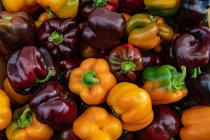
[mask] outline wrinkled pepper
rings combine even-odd
[[[116,10],[118,6],[119,0],[80,0],[80,9],[79,7],[80,15],[85,19],[87,19],[89,14],[94,10],[95,10],[96,7],[102,7],[108,10],[113,12],[116,11]]]
[[[144,128],[152,122],[154,115],[152,108],[152,103],[149,95],[146,90],[143,89],[134,84],[126,82],[121,82],[113,87],[108,94],[107,99],[107,103],[111,108],[115,115],[119,117],[121,119],[122,125],[124,130],[131,131],[135,131],[140,130]]]
[[[80,96],[83,101],[87,104],[95,105],[98,104],[103,103],[106,99],[108,92],[117,82],[114,76],[110,71],[108,63],[103,59],[88,58],[83,61],[80,65],[80,67],[73,70],[70,75],[69,84],[69,89],[74,93]]]
[[[46,11],[40,15],[38,19],[35,21],[35,25],[37,29],[38,30],[43,22],[46,20],[51,19],[49,18],[54,18],[55,16],[55,14],[50,10],[48,10]]]
[[[210,138],[210,131],[209,127],[210,121],[209,115],[210,117],[210,107],[204,106],[196,106],[187,109],[183,111],[181,119],[182,125],[183,123],[183,128],[181,128],[180,133],[181,140],[209,140]]]
[[[28,105],[25,105],[25,106],[14,111],[13,115],[13,119],[11,124],[7,127],[6,132],[6,133],[8,140],[49,140],[52,136],[54,132],[53,129],[48,126],[37,121],[36,116],[28,107]]]
[[[139,49],[132,46],[133,45],[127,44],[123,44],[125,45],[118,46],[111,51],[108,58],[111,71],[115,76],[117,80],[121,82],[122,81],[128,82],[128,81],[132,82],[136,81],[140,72],[143,68],[143,57]]]
[[[201,67],[206,65],[207,64],[209,60],[210,46],[210,29],[204,26],[198,26],[193,28],[188,32],[190,33],[185,33],[176,38],[173,42],[172,47],[172,51],[174,59],[174,62],[178,67],[184,65],[186,66],[188,72],[192,72],[193,69],[197,67]]]
[[[78,12],[79,2],[79,0],[36,0],[37,3],[44,8],[50,8],[53,13],[54,11],[55,15],[56,15],[60,18],[71,18],[71,19],[75,18]]]
[[[130,17],[126,23],[126,31],[128,35],[128,43],[129,43],[139,48],[144,50],[148,50],[159,46],[161,42],[164,42],[171,41],[174,33],[172,28],[169,26],[167,24],[162,17],[156,16],[154,16],[150,14],[144,13],[139,13],[141,14],[136,14]]]
[[[49,52],[54,56],[52,57],[58,59],[65,58],[69,58],[77,53],[80,41],[80,29],[79,24],[75,21],[71,19],[64,20],[56,18],[52,18],[43,22],[38,31],[38,37],[39,41],[42,46],[47,48]]]
[[[3,86],[3,82],[6,77],[6,68],[7,62],[5,58],[3,58],[5,57],[0,54],[0,67],[1,65],[0,72],[0,88],[4,87]]]
[[[152,14],[165,17],[170,17],[174,15],[178,12],[180,5],[180,0],[144,0],[144,4],[145,4],[147,10]]]
[[[117,118],[113,115],[108,113],[105,109],[100,107],[99,107],[94,106],[90,107],[81,115],[74,121],[73,126],[73,131],[79,138],[87,140],[117,140],[120,136],[122,133],[122,125],[119,119]]]
[[[26,45],[35,45],[36,36],[36,32],[34,22],[33,20],[27,13],[23,12],[11,13],[5,11],[0,13],[0,37],[1,35],[0,42],[0,53],[4,55],[9,57],[13,52],[21,48]]]
[[[16,1],[12,0],[2,0],[2,2],[6,11],[13,13],[17,12],[24,11],[31,13],[35,12],[38,8],[38,6],[36,2],[36,0],[20,0]]]
[[[0,88],[0,104],[1,102],[0,111],[0,131],[7,127],[11,122],[12,118],[12,112],[10,108],[10,100],[6,93],[2,90]]]
[[[13,104],[18,105],[23,105],[27,103],[31,98],[32,96],[31,94],[27,95],[23,95],[19,94],[15,91],[14,90],[10,84],[8,79],[7,77],[4,81],[3,86],[4,84],[4,91],[6,92],[10,99]]]
[[[104,8],[96,8],[94,11],[89,14],[88,18],[87,25],[85,25],[83,30],[82,33],[82,37],[83,41],[92,47],[101,50],[107,50],[111,49],[120,43],[120,39],[124,36],[125,18],[120,14],[115,12],[111,12],[107,10]]]
[[[174,66],[170,65],[163,65],[159,67],[158,66],[150,67],[145,68],[142,75],[142,80],[144,84],[143,87],[149,94],[151,98],[152,102],[153,105],[168,104],[173,103],[178,101],[187,95],[188,91],[185,84],[186,71],[186,67],[184,66],[181,67],[181,72],[178,72]]]
[[[41,47],[39,49],[35,46],[26,46],[19,50],[17,51],[10,56],[7,65],[7,73],[8,79],[11,85],[15,91],[19,94],[24,94],[22,95],[31,94],[34,89],[41,84],[44,83],[50,79],[56,77],[56,76],[58,72],[57,68],[53,62],[52,58],[49,53],[46,49]]]
[[[37,89],[34,93],[34,95],[29,104],[31,110],[35,112],[38,121],[48,125],[52,128],[56,130],[64,130],[69,128],[72,124],[74,120],[77,116],[77,106],[75,102],[71,97],[70,92],[63,86],[57,82],[53,81],[49,81]]]

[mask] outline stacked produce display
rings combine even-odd
[[[10,0],[1,0],[0,7],[0,129],[0,140],[134,140],[210,140],[210,45],[210,0],[204,0],[20,0],[16,1]]]

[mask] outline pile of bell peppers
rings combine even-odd
[[[67,0],[0,0],[0,131],[0,140],[210,140],[210,21],[210,1],[197,0]]]

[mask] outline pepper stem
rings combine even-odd
[[[173,137],[170,137],[170,140],[177,140]]]
[[[55,16],[55,15],[50,8],[48,10],[47,8],[48,15],[49,13],[50,18],[54,18]]]
[[[196,67],[195,69],[194,67],[192,74],[190,78],[193,79],[198,78],[196,77],[202,73],[200,67]]]
[[[108,0],[93,0],[93,4],[98,7],[101,7],[107,4]]]
[[[21,115],[18,119],[17,122],[18,128],[25,128],[30,125],[31,125],[32,121],[32,113],[28,107]]]
[[[134,63],[131,61],[126,61],[122,63],[121,68],[123,73],[129,73],[127,72],[135,71],[136,67],[135,63]]]
[[[186,71],[186,67],[185,66],[181,66],[181,73],[177,74],[179,75],[174,75],[174,76],[172,80],[174,90],[175,89],[183,89],[181,88],[185,87],[185,83]]]
[[[37,79],[35,83],[36,84],[44,83],[49,80],[53,75],[54,77],[55,71],[53,70],[49,70],[48,74],[47,75],[44,79]]]
[[[61,44],[63,40],[63,34],[61,34],[56,31],[54,31],[54,33],[53,31],[48,39],[50,41],[52,41],[57,45]]]
[[[84,73],[82,76],[81,80],[83,85],[87,87],[92,87],[93,85],[98,83],[99,81],[96,77],[96,75],[94,71],[90,70],[89,70],[85,72]]]
[[[7,22],[11,21],[13,17],[11,16],[4,16],[6,17],[2,17],[0,21],[1,22]]]

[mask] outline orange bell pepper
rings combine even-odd
[[[31,112],[27,103],[27,105],[23,107],[16,110],[13,114],[13,121],[6,129],[6,135],[9,140],[49,140],[52,136],[54,131],[53,130],[53,129],[48,126],[37,121],[35,114]]]
[[[140,130],[144,128],[152,122],[154,115],[152,108],[152,105],[150,97],[148,93],[143,89],[134,84],[125,82],[123,82],[114,86],[109,93],[107,99],[107,103],[113,110],[116,114],[120,116],[122,123],[123,129],[127,130],[128,131],[135,131]]]
[[[36,2],[40,5],[45,8],[50,8],[52,11],[53,12],[60,18],[70,18],[72,19],[77,16],[79,4],[79,0],[36,0]]]
[[[31,94],[27,95],[21,95],[17,93],[14,90],[10,84],[8,79],[7,77],[4,81],[4,86],[3,84],[4,88],[5,92],[6,92],[10,99],[12,103],[16,104],[17,105],[22,105],[26,103],[30,100],[32,96]]]
[[[209,126],[210,122],[210,107],[208,106],[196,106],[187,109],[183,111],[181,120],[184,127],[182,129],[181,127],[180,134],[181,140],[210,140],[210,130]]]
[[[9,98],[4,91],[0,89],[0,104],[1,102],[0,109],[0,131],[7,127],[10,123],[12,118],[12,112],[10,108],[10,102]]]
[[[73,126],[73,131],[79,138],[87,140],[116,140],[121,136],[122,132],[122,125],[119,119],[114,116],[115,115],[108,114],[108,113],[104,108],[92,106],[93,107],[90,107],[80,116],[74,121]]]
[[[33,13],[37,8],[38,10],[38,4],[37,6],[36,0],[16,0],[18,1],[10,0],[2,0],[2,2],[4,6],[5,9],[9,12],[14,12],[25,11],[31,13]]]
[[[94,105],[102,103],[105,101],[109,90],[116,84],[116,80],[114,76],[110,71],[108,63],[103,59],[88,58],[81,63],[80,67],[73,70],[70,75],[69,84],[69,89],[74,93],[80,96],[83,101],[87,104],[91,104]]]

